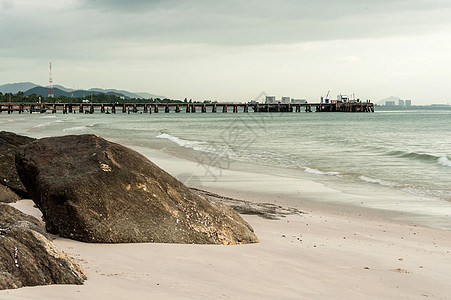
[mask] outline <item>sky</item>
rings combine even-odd
[[[247,0],[190,0],[0,0],[0,84],[28,81],[47,86],[49,79],[49,62],[52,62],[54,83],[75,89],[104,88],[124,89],[133,92],[147,92],[175,99],[230,101],[250,101],[264,94],[317,101],[329,91],[332,99],[339,94],[354,94],[356,98],[378,101],[391,96],[412,100],[413,104],[451,103],[451,1],[447,0],[296,0]]]

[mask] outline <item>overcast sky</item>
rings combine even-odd
[[[451,0],[298,0],[260,1],[166,0],[0,0],[0,84],[29,81],[44,85],[48,84],[48,63],[52,61],[54,83],[78,90],[95,87],[124,89],[134,92],[149,92],[177,99],[190,98],[198,100],[248,101],[255,98],[263,91],[278,98],[288,96],[316,101],[330,90],[332,96],[355,93],[356,97],[375,101],[392,96],[413,100],[413,104],[442,103],[451,102]]]

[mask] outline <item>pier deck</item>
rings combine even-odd
[[[125,113],[154,113],[163,112],[167,113],[171,112],[180,113],[180,112],[193,113],[199,112],[204,113],[208,111],[213,113],[220,112],[224,113],[231,112],[236,113],[240,111],[245,113],[252,112],[374,112],[374,104],[366,102],[353,102],[347,103],[339,102],[337,103],[316,103],[294,104],[283,104],[279,103],[273,104],[247,103],[127,103],[123,104],[113,103],[0,103],[0,113],[5,112],[9,114],[14,112],[23,113],[44,113],[49,111],[55,113],[59,111],[63,113],[92,113],[97,112],[114,114],[118,112]]]

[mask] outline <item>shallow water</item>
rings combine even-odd
[[[186,159],[204,167],[205,177],[197,176],[198,180],[207,180],[219,183],[232,180],[223,175],[224,170],[246,171],[250,174],[277,175],[295,180],[309,178],[344,190],[369,189],[373,192],[406,194],[401,203],[394,199],[385,199],[367,206],[425,214],[441,218],[442,228],[451,228],[451,224],[446,224],[451,210],[451,120],[451,109],[418,109],[407,111],[378,111],[374,114],[362,113],[275,113],[271,114],[239,113],[201,113],[191,114],[181,113],[125,114],[107,115],[96,113],[92,115],[76,114],[0,114],[0,130],[6,130],[35,137],[75,134],[94,133],[111,140],[142,149],[156,149],[172,155]],[[258,178],[241,178],[242,181],[258,181]],[[288,187],[279,183],[280,192]],[[410,204],[408,195],[412,195]]]

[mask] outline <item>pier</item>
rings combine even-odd
[[[92,114],[96,112],[109,114],[124,113],[167,113],[172,112],[179,113],[183,112],[188,113],[194,113],[198,112],[203,113],[209,112],[214,113],[229,113],[237,113],[241,111],[245,113],[254,112],[282,112],[287,113],[292,112],[296,113],[305,112],[374,112],[374,104],[367,102],[337,102],[333,103],[314,103],[292,104],[274,103],[276,104],[256,103],[126,103],[122,104],[116,103],[0,103],[0,113],[5,112],[9,114],[14,113],[45,113],[49,112],[53,113],[62,112],[63,114],[72,113],[79,113]]]

